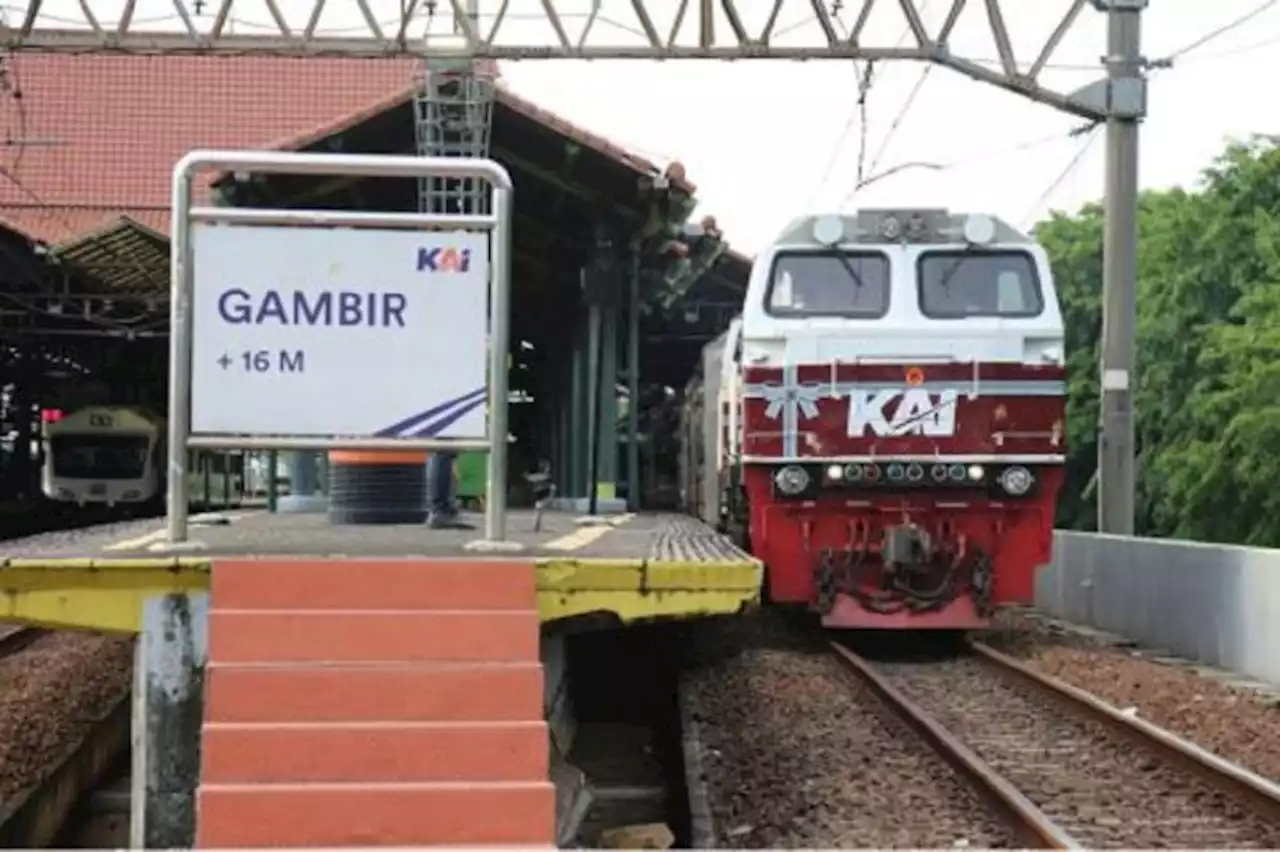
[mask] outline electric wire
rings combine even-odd
[[[1166,65],[1238,28],[1257,17],[1266,11],[1280,4],[1280,0],[1266,0],[1243,14],[1220,26],[1213,29],[1160,60],[1159,64]]]
[[[895,117],[892,121],[871,161],[868,171],[873,177],[877,172],[877,168],[888,148],[895,134],[918,97],[925,83],[932,72],[937,66],[931,63],[926,66],[918,77]],[[857,190],[856,185],[850,196]]]
[[[1023,217],[1019,227],[1026,228],[1032,223],[1043,207],[1065,180],[1075,172],[1081,165],[1085,155],[1101,135],[1102,123],[1095,123],[1076,130],[1076,135],[1083,133],[1085,138],[1083,142],[1067,164],[1040,195]]]
[[[874,83],[874,63],[867,62],[862,71],[858,70],[855,62],[855,73],[857,77],[857,99],[835,143],[832,148],[820,177],[816,183],[806,206],[812,208],[818,197],[830,178],[834,170],[855,122],[862,122],[862,137],[865,141],[867,118],[867,98]]]
[[[8,55],[0,59],[0,90],[14,103],[17,121],[16,134],[12,132],[7,133],[4,145],[14,150],[14,160],[6,167],[15,174],[20,168],[27,146],[29,122],[18,65],[11,50]]]
[[[1213,28],[1165,57],[1150,64],[1158,70],[1174,67],[1174,63],[1215,40],[1237,29],[1272,8],[1280,5],[1280,0],[1265,0],[1243,14],[1223,24]],[[1022,227],[1026,227],[1039,215],[1048,201],[1057,190],[1081,165],[1085,156],[1094,143],[1101,135],[1102,123],[1096,122],[1073,131],[1073,135],[1085,135],[1084,141],[1065,167],[1044,190],[1023,217]],[[1226,58],[1280,42],[1279,36],[1212,55],[1201,60]]]
[[[874,62],[869,61],[864,64],[862,73],[859,77],[858,96],[855,105],[834,144],[820,178],[817,182],[806,206],[811,208],[830,178],[850,133],[855,121],[860,124],[860,136],[855,185],[863,184],[866,179],[866,156],[868,132],[868,111],[867,104],[868,96],[874,83]],[[913,29],[908,25],[897,40],[894,47],[901,47]],[[921,0],[917,14],[923,17],[930,0]]]

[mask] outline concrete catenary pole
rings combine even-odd
[[[1132,535],[1135,527],[1136,449],[1133,397],[1136,384],[1137,208],[1140,116],[1145,112],[1145,62],[1141,54],[1141,14],[1148,0],[1094,0],[1107,14],[1108,117],[1106,121],[1105,203],[1100,428],[1098,467],[1098,530],[1105,533]]]

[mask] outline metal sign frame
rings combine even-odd
[[[167,539],[171,546],[188,541],[187,460],[188,449],[303,450],[410,450],[441,451],[485,450],[489,453],[484,541],[475,543],[476,549],[515,550],[521,546],[505,540],[509,374],[507,360],[510,332],[510,245],[513,182],[504,166],[490,159],[360,154],[335,154],[238,150],[196,150],[186,155],[174,166],[172,188],[171,319],[169,395],[167,505]],[[489,234],[490,248],[487,439],[249,436],[191,434],[194,262],[192,247],[193,222],[361,228],[420,228],[483,231]],[[284,209],[194,207],[192,193],[196,173],[212,169],[223,171],[343,177],[476,178],[485,180],[491,187],[491,213],[483,215]]]

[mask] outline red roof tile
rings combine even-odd
[[[578,126],[525,98],[499,82],[497,97],[500,103],[524,116],[572,139],[578,143],[644,175],[656,174],[663,171],[657,164],[596,133]],[[349,113],[334,117],[318,126],[274,142],[267,147],[282,150],[300,149],[319,140],[351,128],[381,113],[408,103],[414,95],[414,85],[407,85]],[[676,182],[691,193],[696,188],[693,184],[683,179]]]
[[[405,87],[414,72],[414,61],[325,58],[50,55],[29,54],[12,58],[13,79],[22,94],[24,123],[12,99],[0,100],[0,127],[8,138],[33,140],[22,152],[15,180],[0,180],[0,221],[37,239],[56,243],[125,213],[160,231],[166,231],[172,165],[186,152],[196,147],[233,148],[260,146],[356,110]],[[16,158],[16,144],[0,150],[0,165],[11,170]]]
[[[167,232],[171,168],[182,155],[195,148],[292,147],[343,128],[409,97],[416,67],[413,59],[292,58],[260,56],[228,57],[22,54],[9,59],[14,87],[21,91],[22,116],[14,99],[0,97],[0,132],[15,143],[0,151],[0,223],[45,243],[59,243],[125,214],[161,232]],[[658,167],[600,136],[577,127],[505,89],[501,93],[504,104],[641,172],[656,172]],[[30,141],[17,156],[19,139]]]

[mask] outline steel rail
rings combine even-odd
[[[1009,825],[1017,829],[1021,840],[1029,848],[1064,849],[1081,849],[1085,847],[1054,822],[1009,782],[921,708],[895,688],[866,661],[839,643],[831,640],[830,647],[842,664],[868,686],[946,761],[961,775],[967,779],[979,794],[1002,814]]]
[[[1246,805],[1262,819],[1280,826],[1280,785],[1210,752],[1148,721],[1126,713],[1085,691],[1046,674],[1039,673],[1025,664],[978,641],[970,639],[968,645],[972,652],[1001,672],[1036,688],[1069,710],[1102,724],[1112,731],[1182,770],[1195,775],[1234,800]]]

